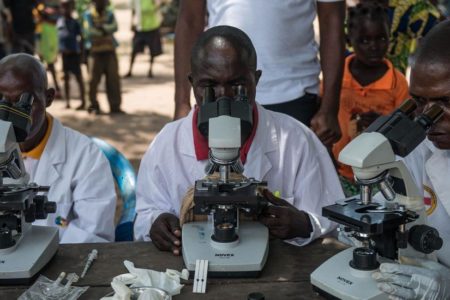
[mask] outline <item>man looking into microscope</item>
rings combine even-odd
[[[264,195],[272,203],[258,220],[267,226],[272,235],[295,245],[304,245],[335,228],[334,224],[320,215],[322,206],[332,204],[343,195],[335,170],[327,151],[312,131],[298,121],[283,114],[266,110],[255,101],[256,86],[261,75],[261,71],[256,69],[256,53],[253,44],[244,32],[231,26],[216,26],[202,33],[192,51],[191,60],[192,72],[189,76],[197,103],[197,107],[191,110],[188,116],[165,126],[152,143],[143,158],[139,170],[137,188],[137,218],[135,222],[135,237],[139,240],[151,240],[160,249],[180,256],[181,248],[181,229],[179,221],[180,210],[183,197],[196,180],[205,177],[204,168],[208,161],[208,141],[200,133],[196,125],[198,108],[202,103],[205,89],[212,88],[216,98],[224,96],[233,98],[235,89],[239,86],[244,87],[253,110],[253,129],[241,148],[241,160],[244,165],[244,176],[267,181],[269,190],[280,191],[281,199],[269,192]]]
[[[379,288],[386,293],[393,299],[450,299],[450,187],[449,183],[450,173],[450,54],[449,50],[450,21],[446,21],[433,28],[421,42],[412,65],[410,85],[410,94],[417,102],[419,111],[423,111],[435,103],[443,109],[444,113],[440,120],[429,131],[426,140],[405,158],[405,162],[412,173],[417,185],[423,191],[425,204],[429,206],[427,212],[429,225],[437,229],[443,240],[443,247],[436,252],[439,263],[433,261],[414,259],[410,264],[395,264],[385,263],[380,265],[380,272],[374,273],[373,277],[379,282]]]
[[[34,221],[33,225],[59,226],[59,233],[60,243],[78,243],[114,241],[114,218],[116,198],[113,178],[109,164],[105,156],[89,138],[73,130],[63,126],[59,121],[46,112],[46,108],[50,106],[54,100],[55,92],[54,88],[48,88],[46,71],[42,64],[33,56],[21,53],[7,56],[0,61],[0,92],[3,96],[2,102],[12,105],[19,100],[22,93],[30,93],[34,98],[31,113],[32,122],[29,134],[24,142],[20,143],[20,148],[24,157],[25,168],[30,177],[30,181],[43,186],[49,186],[48,199],[57,203],[57,210],[55,214],[49,214],[47,219]]]

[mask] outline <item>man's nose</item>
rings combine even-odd
[[[378,50],[379,47],[379,43],[375,40],[371,40],[369,43],[369,48],[372,50]]]
[[[437,107],[441,109],[442,110],[446,109],[445,108],[442,102],[438,101],[433,101],[429,100],[424,106],[422,111],[421,112],[423,113],[429,111],[428,114],[429,113],[433,114],[435,112],[440,110],[436,110]],[[434,106],[437,106],[434,110],[430,111],[429,110]]]

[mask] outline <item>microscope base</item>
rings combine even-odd
[[[58,228],[43,226],[35,226],[33,225],[26,233],[14,250],[10,252],[5,251],[9,249],[0,250],[0,284],[28,284],[38,272],[47,264],[57,251],[59,243],[59,239]]]
[[[383,293],[377,288],[376,283],[371,277],[371,274],[377,270],[369,271],[362,271],[353,269],[349,264],[353,257],[353,248],[349,248],[337,254],[329,259],[316,269],[311,275],[311,282],[314,290],[328,299],[334,299],[357,300],[361,299],[368,300],[383,300],[388,299],[387,295]]]
[[[208,277],[257,277],[263,268],[267,259],[268,251],[268,231],[267,227],[257,222],[241,222],[238,230],[239,240],[237,243],[216,243],[211,240],[213,232],[212,223],[208,222],[193,222],[184,224],[182,230],[182,251],[183,257],[186,267],[192,276],[195,269],[196,259],[209,260]]]

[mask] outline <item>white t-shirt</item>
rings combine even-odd
[[[306,93],[318,94],[319,84],[320,64],[318,58],[318,46],[314,39],[314,33],[313,22],[316,16],[316,2],[336,2],[340,0],[218,0],[207,0],[207,8],[209,16],[208,27],[223,25],[228,25],[240,28],[250,37],[256,49],[258,69],[262,70],[262,75],[257,87],[257,93],[256,98],[260,104],[276,104],[290,101],[302,96]]]

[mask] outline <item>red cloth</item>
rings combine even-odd
[[[197,127],[198,114],[199,108],[197,105],[194,112],[192,124],[193,132],[194,146],[197,160],[203,160],[208,159],[209,148],[208,145],[208,140],[200,132]],[[253,141],[256,131],[258,123],[258,112],[255,104],[254,103],[252,112],[253,116],[253,125],[252,132],[243,145],[240,150],[240,157],[243,164],[245,164],[247,155]]]

